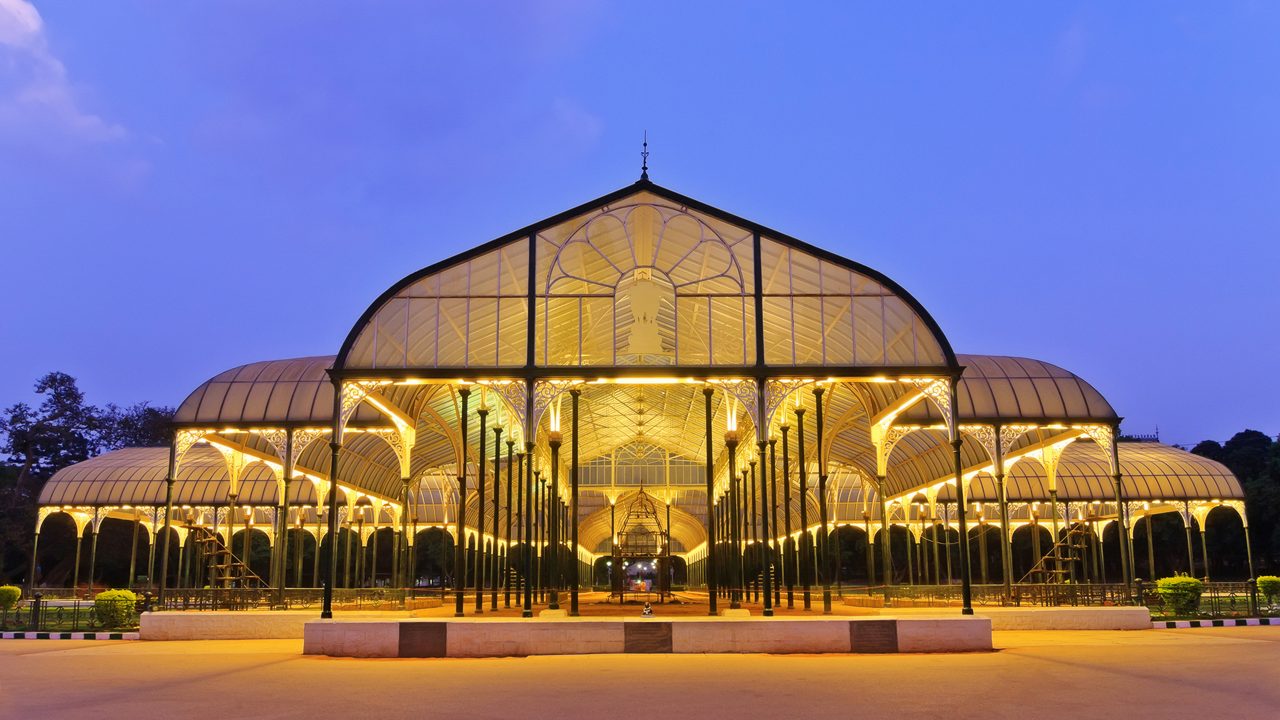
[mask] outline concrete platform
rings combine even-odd
[[[619,653],[911,653],[988,651],[992,649],[991,620],[987,617],[945,617],[879,618],[626,618],[500,619],[312,620],[304,625],[304,654],[338,657],[493,657]]]
[[[989,618],[995,631],[1011,630],[1139,630],[1152,628],[1149,610],[1144,607],[1116,606],[1109,607],[974,607],[975,616]],[[938,614],[938,610],[898,608],[892,611],[893,615],[900,617],[913,617]]]
[[[280,611],[191,611],[177,612],[144,612],[140,617],[139,635],[141,640],[202,640],[225,639],[293,639],[303,637],[305,623],[316,618],[315,611],[300,612]]]
[[[254,639],[303,639],[304,627],[307,622],[317,619],[318,610],[271,611],[265,610],[247,611],[175,611],[142,613],[140,617],[139,636],[141,640],[231,640]],[[392,620],[406,618],[408,614],[401,611],[343,611],[344,618]]]
[[[1145,607],[1057,607],[1053,608],[1003,608],[988,610],[975,607],[975,615],[991,618],[993,630],[1136,630],[1149,629],[1151,625],[1150,611]]]

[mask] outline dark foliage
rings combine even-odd
[[[32,534],[36,517],[36,501],[43,484],[59,470],[108,450],[126,446],[168,445],[173,409],[141,403],[122,408],[111,404],[102,409],[87,403],[75,379],[66,373],[52,372],[39,379],[33,388],[40,401],[36,408],[25,402],[15,403],[0,413],[0,452],[7,456],[0,469],[0,580],[17,581],[26,579],[29,569]],[[56,557],[55,548],[64,544],[74,553],[74,536],[51,539],[50,557]]]
[[[1265,434],[1255,430],[1244,430],[1220,445],[1217,441],[1204,441],[1193,447],[1192,452],[1223,463],[1238,477],[1245,491],[1250,533],[1253,545],[1256,569],[1259,574],[1275,574],[1280,567],[1280,443]],[[1237,555],[1241,552],[1238,544],[1231,546],[1226,544],[1229,538],[1222,537],[1223,533],[1214,534],[1215,522],[1211,518],[1209,540],[1211,556]]]

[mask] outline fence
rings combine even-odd
[[[281,591],[269,588],[184,588],[167,590],[163,610],[198,610],[305,609],[319,608],[323,601],[323,588],[288,588]],[[411,609],[439,606],[451,591],[439,588],[397,589],[381,588],[364,588],[360,589],[334,589],[333,594],[333,608],[343,610],[388,610]]]
[[[1178,616],[1165,602],[1154,583],[1140,581],[1136,583],[1136,594],[1149,609],[1154,618],[1169,619],[1186,617],[1201,618],[1268,617],[1280,616],[1280,606],[1268,603],[1266,598],[1259,597],[1256,581],[1244,582],[1213,582],[1205,583],[1197,612],[1191,616]]]
[[[46,598],[43,593],[36,593],[32,598],[22,600],[19,605],[0,618],[0,627],[6,630],[42,632],[113,631],[137,629],[139,620],[139,614],[146,609],[147,598],[134,601],[126,598],[96,600]]]

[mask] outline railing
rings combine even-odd
[[[139,614],[144,609],[145,599],[134,601],[126,599],[94,600],[46,598],[44,592],[38,592],[30,599],[23,599],[18,606],[0,618],[0,627],[7,631],[48,632],[115,631],[135,630],[138,626]]]
[[[1166,604],[1155,583],[1138,581],[1136,585],[1141,602],[1149,608],[1153,617],[1161,619],[1194,618],[1272,617],[1280,616],[1280,606],[1270,605],[1258,593],[1255,581],[1237,582],[1205,582],[1204,590],[1200,597],[1198,609],[1193,615],[1186,616],[1177,614]]]
[[[323,599],[323,588],[286,588],[283,593],[271,588],[177,588],[166,590],[164,610],[197,610],[309,609],[322,607]],[[441,605],[451,590],[439,588],[398,589],[382,588],[343,588],[333,590],[333,605],[334,609],[387,610],[414,609]],[[277,603],[282,599],[283,605]]]
[[[999,606],[1044,606],[1097,606],[1133,604],[1134,600],[1130,590],[1123,584],[1069,583],[1017,583],[1012,585],[1007,596],[1004,586],[999,584],[973,585],[971,589],[972,605],[980,607]],[[840,593],[849,603],[888,607],[946,607],[961,606],[962,593],[960,584],[947,585],[909,585],[875,586],[856,588],[844,587]]]

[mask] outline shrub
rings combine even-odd
[[[98,621],[103,627],[112,628],[128,624],[132,620],[137,600],[136,594],[128,590],[108,590],[95,595],[95,614]]]
[[[1175,615],[1192,615],[1198,610],[1201,595],[1204,589],[1204,583],[1199,579],[1183,575],[1164,578],[1157,581],[1157,590],[1162,599]]]
[[[0,625],[7,623],[7,617],[9,612],[16,607],[21,597],[21,588],[10,585],[0,586]]]
[[[1280,577],[1276,576],[1261,576],[1257,578],[1257,586],[1259,591],[1263,594],[1266,599],[1268,604],[1273,604],[1280,595]],[[0,587],[0,592],[4,589]]]
[[[0,586],[0,616],[6,614],[17,605],[21,597],[21,591],[20,587],[9,585]]]

